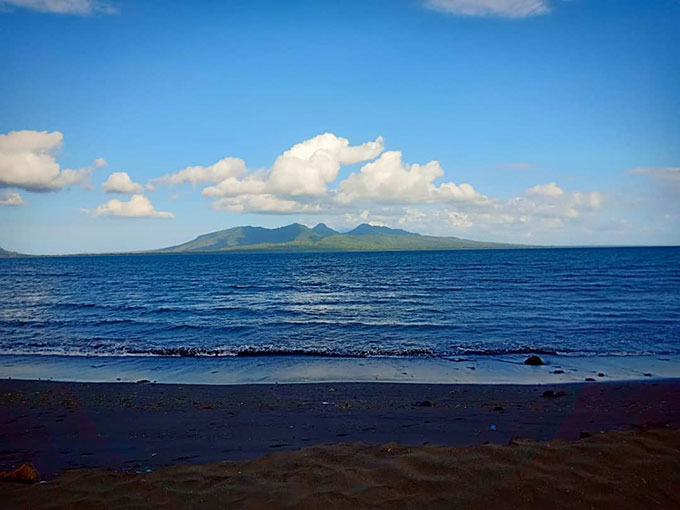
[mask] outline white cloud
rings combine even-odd
[[[521,235],[537,232],[558,231],[569,224],[586,224],[603,204],[604,196],[597,192],[565,191],[554,182],[533,186],[511,199],[502,199],[484,196],[471,185],[444,180],[444,171],[437,160],[422,164],[405,163],[400,151],[383,152],[383,138],[352,147],[347,139],[326,133],[297,144],[278,156],[270,168],[249,170],[241,159],[227,158],[209,167],[191,167],[149,182],[170,184],[214,182],[202,190],[202,195],[211,201],[212,209],[242,213],[318,215],[319,221],[328,221],[330,216],[345,227],[365,222],[395,226],[438,235],[450,235],[454,232],[486,232]],[[339,171],[342,165],[365,163],[345,178],[339,180]]]
[[[448,217],[450,224],[455,227],[468,228],[472,226],[473,224],[469,217],[467,213],[456,211],[445,211]]]
[[[71,185],[78,184],[86,186],[94,169],[106,165],[105,159],[97,158],[90,166],[75,170],[71,169],[61,169],[55,155],[61,147],[63,136],[61,132],[41,132],[25,130],[23,131],[13,131],[5,135],[0,135],[0,187],[13,187],[35,192],[44,192],[55,191]]]
[[[551,182],[546,184],[533,186],[525,191],[526,195],[552,196],[552,197],[559,196],[563,196],[564,192],[555,182]]]
[[[562,195],[528,194],[526,191],[521,195],[505,200],[490,198],[480,202],[456,202],[444,204],[417,204],[404,207],[393,205],[379,207],[373,206],[370,211],[365,211],[360,215],[353,213],[345,214],[344,218],[348,227],[361,221],[376,222],[417,232],[448,236],[457,233],[468,235],[474,231],[474,237],[490,235],[490,239],[502,237],[517,240],[521,235],[543,234],[561,231],[570,226],[586,226],[596,217],[595,213],[604,205],[604,196],[598,192],[569,192],[563,191]]]
[[[184,168],[178,172],[169,174],[149,181],[146,188],[153,189],[158,186],[163,185],[173,186],[188,183],[195,185],[203,183],[216,183],[229,178],[235,178],[246,172],[245,162],[241,159],[237,158],[227,157],[210,166],[192,166]]]
[[[7,192],[0,195],[0,205],[7,206],[20,206],[24,204],[23,199],[20,194],[12,192]]]
[[[336,180],[341,165],[349,165],[376,158],[383,150],[383,140],[380,136],[374,141],[358,146],[349,146],[349,140],[326,133],[305,141],[294,146],[277,158],[269,174],[268,182],[270,189],[275,192],[293,195],[323,195],[327,190],[327,184]]]
[[[660,181],[680,182],[680,167],[646,167],[642,168],[635,168],[629,171],[630,174],[647,176]]]
[[[166,218],[174,218],[173,214],[169,212],[161,212],[155,211],[147,196],[136,194],[131,197],[130,201],[126,202],[114,199],[98,207],[92,214],[98,216],[102,215],[124,217],[143,217]]]
[[[276,158],[271,168],[252,171],[245,171],[245,164],[242,171],[230,173],[218,180],[219,175],[213,178],[214,186],[206,187],[202,193],[204,197],[217,199],[212,208],[239,211],[304,213],[321,210],[319,203],[310,203],[315,197],[323,200],[328,198],[328,185],[336,180],[341,166],[354,164],[377,157],[383,151],[383,142],[382,138],[356,146],[351,146],[348,140],[330,133],[325,133],[295,145]]]
[[[96,0],[0,0],[0,7],[14,7],[23,8],[46,13],[80,15],[85,16],[97,14],[117,14],[118,8],[104,1]]]
[[[228,210],[234,212],[240,212],[277,213],[313,213],[322,211],[320,204],[308,204],[298,201],[280,198],[273,195],[263,194],[255,194],[253,195],[244,195],[236,197],[227,197],[219,199],[212,203],[212,208],[218,210]]]
[[[432,161],[424,165],[403,163],[401,151],[384,152],[376,161],[364,165],[358,173],[353,173],[345,180],[340,182],[336,199],[343,204],[368,200],[386,203],[424,203],[466,201],[471,202],[480,202],[487,199],[478,193],[467,183],[458,185],[452,182],[445,182],[437,186],[433,181],[443,175],[443,171],[438,161]]]
[[[133,182],[130,177],[126,172],[116,172],[109,175],[108,179],[102,184],[102,189],[108,193],[115,193],[138,194],[142,192],[144,188],[141,184]]]
[[[564,220],[580,218],[585,212],[594,211],[602,207],[604,200],[603,194],[598,192],[565,192],[554,183],[547,185],[536,186],[527,190],[523,196],[516,197],[502,204],[500,211],[513,217],[513,222],[518,221],[523,217],[522,223],[538,218],[543,220],[547,219]],[[529,192],[539,187],[543,192]]]
[[[549,0],[425,0],[425,6],[433,10],[463,16],[490,16],[514,18],[522,18],[544,14],[550,11],[550,7]]]

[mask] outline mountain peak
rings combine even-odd
[[[25,256],[16,252],[4,250],[5,249],[0,248],[0,258],[10,258],[23,256]]]
[[[311,229],[315,232],[320,235],[324,235],[324,236],[337,234],[338,233],[334,230],[330,228],[324,223],[320,223]]]
[[[341,234],[321,223],[312,228],[296,223],[280,227],[272,228],[249,226],[236,227],[199,236],[192,241],[160,250],[161,253],[190,253],[240,251],[374,251],[419,250],[484,249],[513,247],[512,245],[480,242],[454,238],[425,236],[400,229],[394,229],[383,226],[377,226],[364,223],[349,232]]]
[[[393,229],[388,227],[382,226],[371,225],[367,223],[363,223],[347,233],[347,235],[381,235],[404,236],[419,236],[419,234],[412,233],[401,229]]]

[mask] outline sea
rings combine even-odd
[[[228,358],[233,368],[236,359],[258,360],[271,357],[267,366],[296,359],[406,360],[419,366],[425,361],[452,362],[471,359],[484,365],[484,359],[518,360],[532,353],[556,360],[593,357],[675,359],[680,358],[680,247],[648,248],[644,247],[398,252],[174,254],[9,258],[0,261],[0,377],[13,374],[11,368],[29,356],[34,366],[50,359],[76,358],[105,359],[110,363],[126,359],[164,360],[191,357],[194,371]]]

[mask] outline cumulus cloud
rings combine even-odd
[[[454,231],[468,235],[474,231],[474,236],[489,234],[494,238],[503,237],[516,240],[522,236],[530,236],[534,234],[558,232],[570,226],[583,227],[595,218],[595,214],[604,205],[604,196],[598,192],[570,192],[562,190],[562,194],[532,194],[527,190],[518,196],[506,200],[495,198],[489,198],[481,202],[457,202],[445,204],[421,204],[405,206],[388,205],[381,207],[373,207],[360,213],[348,213],[343,216],[347,227],[360,222],[377,223],[435,235],[451,235]]]
[[[147,197],[139,194],[135,194],[126,202],[114,199],[98,207],[92,213],[97,216],[140,217],[167,218],[174,218],[173,214],[169,212],[162,212],[156,211]]]
[[[544,14],[550,11],[550,7],[549,0],[425,0],[425,7],[441,12],[464,16],[490,16],[514,18],[522,18]]]
[[[233,197],[244,195],[318,196],[327,193],[328,184],[336,180],[341,165],[349,165],[372,159],[379,155],[383,149],[383,141],[380,137],[374,141],[357,146],[350,146],[348,140],[329,133],[325,133],[295,145],[277,158],[270,169],[247,172],[243,171],[214,181],[216,185],[205,189],[203,193],[205,197]]]
[[[234,212],[255,212],[268,214],[302,213],[303,214],[321,212],[321,205],[317,203],[310,204],[288,199],[280,198],[273,195],[265,194],[254,194],[235,197],[227,197],[219,199],[212,203],[211,208],[218,210],[228,210]]]
[[[96,159],[91,165],[77,170],[69,169],[62,169],[56,159],[56,154],[61,147],[63,136],[61,132],[41,132],[25,130],[23,131],[13,131],[5,135],[0,135],[0,187],[13,187],[35,192],[45,192],[56,191],[68,186],[76,184],[87,186],[93,170],[106,165],[105,159],[101,158]]]
[[[680,183],[680,167],[643,167],[639,168],[635,168],[629,171],[630,174],[650,177],[656,180]]]
[[[109,175],[108,179],[102,184],[102,189],[107,193],[115,193],[138,194],[142,192],[144,188],[141,184],[133,182],[130,177],[126,172],[116,172]]]
[[[584,213],[599,209],[604,204],[604,195],[599,192],[566,192],[554,183],[535,186],[526,190],[523,196],[516,197],[502,204],[501,211],[513,217],[512,222],[519,221],[524,223],[533,218],[561,220],[580,218]]]
[[[214,199],[213,208],[236,211],[275,212],[287,213],[298,212],[306,213],[321,210],[321,205],[310,201],[314,199],[325,200],[329,191],[328,185],[336,180],[342,165],[351,165],[375,158],[383,151],[383,140],[380,136],[376,140],[352,147],[347,139],[328,133],[324,133],[295,145],[278,156],[270,168],[251,171],[246,170],[244,165],[237,171],[213,176],[214,185],[205,188],[202,192],[204,197]],[[171,175],[164,178],[171,180],[184,171]]]
[[[228,158],[208,167],[190,167],[149,182],[155,185],[195,184],[210,183],[201,190],[213,209],[244,213],[313,215],[326,222],[331,215],[338,226],[352,226],[362,222],[408,228],[415,231],[446,235],[459,231],[528,233],[559,230],[568,224],[586,223],[603,204],[604,196],[597,192],[566,191],[555,182],[542,183],[531,187],[513,198],[503,199],[486,196],[467,183],[457,183],[444,178],[444,171],[437,160],[421,164],[404,162],[400,151],[385,151],[382,137],[353,147],[346,139],[327,132],[295,145],[278,156],[269,168],[250,170],[242,159]],[[360,168],[340,179],[340,167],[360,163]]]
[[[97,0],[0,0],[0,7],[13,7],[22,8],[47,13],[85,16],[99,14],[115,14],[119,11],[115,6],[103,1]]]
[[[375,161],[364,165],[358,173],[353,173],[345,180],[340,182],[336,199],[341,203],[349,203],[368,200],[381,202],[422,203],[465,201],[472,202],[486,201],[486,197],[476,192],[470,184],[456,184],[452,182],[444,182],[437,186],[433,182],[444,174],[438,161],[432,161],[424,165],[403,163],[401,151],[390,151],[384,153]]]
[[[458,211],[447,211],[449,210],[443,212],[447,215],[450,224],[455,227],[466,228],[472,227],[473,223],[467,213]]]
[[[382,137],[359,146],[350,146],[348,140],[326,132],[296,145],[278,157],[271,169],[268,178],[270,189],[275,192],[293,195],[323,195],[327,190],[327,184],[336,180],[341,165],[349,165],[376,158],[383,150],[383,141]]]
[[[551,183],[539,185],[534,186],[526,190],[526,195],[551,196],[553,197],[558,196],[563,196],[564,192],[555,182],[551,182]]]
[[[195,185],[203,183],[217,183],[229,178],[235,178],[245,173],[246,169],[245,162],[241,159],[237,158],[227,157],[207,167],[201,166],[193,166],[187,167],[175,173],[171,173],[149,181],[146,188],[153,189],[162,185],[173,186],[188,183]]]
[[[24,204],[23,199],[20,194],[12,192],[8,192],[0,194],[0,205],[7,206],[20,206]]]

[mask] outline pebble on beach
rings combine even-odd
[[[547,390],[543,392],[542,397],[545,398],[557,398],[565,395],[566,394],[564,391],[560,391],[556,392],[552,390]]]
[[[41,480],[41,476],[32,464],[25,463],[12,470],[8,471],[0,471],[0,480],[3,480],[11,482],[24,483],[36,483]]]

